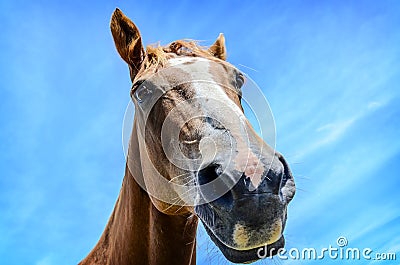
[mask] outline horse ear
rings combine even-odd
[[[142,42],[140,33],[136,25],[117,8],[112,15],[110,26],[115,45],[118,52],[124,61],[129,65],[131,77],[132,81],[138,72],[144,59],[145,54]]]
[[[208,50],[211,54],[217,58],[224,60],[226,60],[226,54],[225,39],[224,35],[221,32],[215,42]]]

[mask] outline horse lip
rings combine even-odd
[[[205,229],[212,240],[220,250],[223,254],[230,262],[237,263],[244,263],[248,264],[259,260],[267,257],[271,254],[275,255],[278,251],[280,249],[284,247],[285,242],[283,234],[281,236],[277,241],[271,244],[257,247],[251,249],[243,250],[238,250],[230,247],[225,244],[218,239],[206,225],[204,225]],[[262,257],[259,256],[259,251],[261,248],[265,248],[267,252],[267,255]]]

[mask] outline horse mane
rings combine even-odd
[[[154,45],[148,45],[146,48],[146,54],[145,69],[155,66],[156,68],[164,66],[167,60],[174,56],[181,56],[202,57],[210,59],[215,59],[214,55],[207,48],[203,46],[199,45],[198,41],[192,40],[177,40],[165,46],[161,46],[158,44]]]

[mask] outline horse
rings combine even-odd
[[[143,46],[140,32],[135,24],[117,8],[112,15],[110,26],[116,49],[123,60],[128,64],[132,86],[130,93],[135,109],[135,113],[122,186],[116,204],[103,233],[93,249],[79,264],[147,264],[163,264],[196,265],[196,235],[198,223],[202,222],[210,238],[229,261],[236,263],[251,263],[261,258],[257,250],[264,247],[269,257],[275,255],[285,244],[283,233],[287,218],[287,207],[296,192],[294,178],[284,157],[267,144],[257,134],[244,114],[241,90],[246,78],[239,70],[226,61],[225,37],[222,33],[208,49],[191,40],[177,40],[165,46]]]

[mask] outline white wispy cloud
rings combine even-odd
[[[317,151],[321,148],[334,144],[349,132],[352,127],[359,121],[367,117],[371,114],[383,107],[391,100],[389,99],[378,101],[372,101],[367,104],[363,109],[361,109],[350,117],[346,116],[339,120],[329,121],[329,116],[326,123],[314,129],[313,140],[309,142],[302,148],[298,152],[296,156],[296,160],[302,160],[306,157]]]

